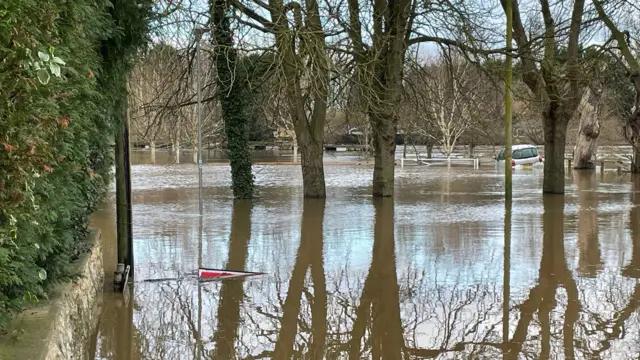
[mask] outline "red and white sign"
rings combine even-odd
[[[264,274],[260,272],[252,272],[229,270],[219,269],[199,268],[199,279],[204,280],[224,280],[234,278],[253,276],[258,275]]]

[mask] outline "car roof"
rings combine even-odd
[[[536,146],[534,145],[529,145],[522,144],[520,145],[514,145],[512,146],[512,150],[516,150],[530,148],[536,148]]]

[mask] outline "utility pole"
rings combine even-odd
[[[505,150],[504,154],[505,164],[505,202],[511,202],[512,198],[512,111],[512,56],[511,52],[512,50],[513,4],[512,0],[507,0],[505,10],[507,19],[506,30],[506,49],[507,53],[506,58],[505,85]]]
[[[505,213],[503,255],[503,321],[502,327],[503,345],[503,359],[509,358],[510,354],[509,341],[510,321],[509,323],[510,295],[510,265],[511,243],[512,199],[512,89],[512,53],[513,7],[513,0],[506,0],[506,48],[507,52],[506,59],[505,82],[505,149],[504,153],[505,165]]]

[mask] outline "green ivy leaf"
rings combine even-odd
[[[50,78],[50,76],[48,72],[44,69],[39,69],[37,72],[37,77],[40,83],[44,85],[45,85],[49,82]]]
[[[52,62],[62,65],[66,65],[66,63],[60,58],[56,56],[55,55],[52,59]]]
[[[41,61],[46,62],[48,62],[50,58],[51,57],[47,54],[40,51],[38,51],[38,55]]]
[[[61,75],[60,70],[60,66],[57,64],[53,62],[52,61],[49,65],[51,73],[57,77],[60,77]]]

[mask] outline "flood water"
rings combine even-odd
[[[101,323],[93,345],[96,359],[598,359],[628,359],[640,356],[640,179],[633,181],[627,174],[568,173],[566,196],[541,196],[542,172],[537,170],[514,172],[514,199],[510,213],[505,211],[502,175],[491,169],[415,167],[397,168],[395,200],[371,198],[371,167],[331,166],[326,167],[327,200],[303,200],[300,169],[296,166],[255,166],[257,197],[253,202],[232,201],[229,170],[227,166],[204,166],[205,202],[201,241],[199,232],[197,170],[193,165],[133,165],[135,280],[127,303],[121,294],[105,293]],[[94,225],[102,227],[107,275],[115,270],[114,213],[112,201],[94,215]],[[199,266],[258,271],[266,274],[237,281],[199,282],[191,275]]]

